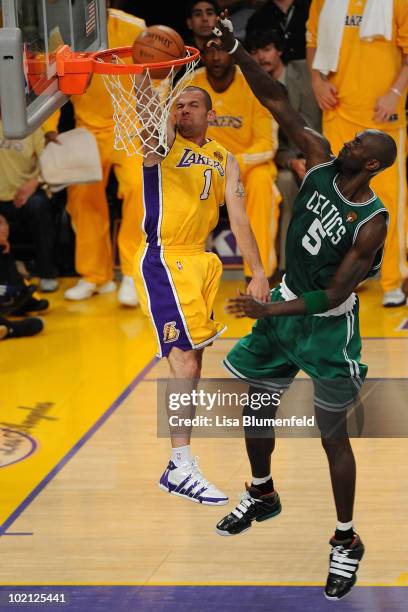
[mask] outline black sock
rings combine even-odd
[[[347,530],[340,530],[336,529],[335,532],[334,538],[337,540],[343,540],[352,539],[355,533],[353,529],[354,528],[351,528]]]
[[[261,492],[262,495],[268,494],[273,492],[274,490],[274,486],[272,478],[269,479],[269,480],[264,483],[260,484],[256,484],[251,483],[251,485]]]

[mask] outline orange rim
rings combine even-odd
[[[58,76],[63,77],[73,74],[95,73],[102,74],[139,74],[147,69],[156,69],[178,67],[196,61],[199,57],[200,53],[198,49],[190,46],[185,46],[186,56],[182,58],[162,62],[141,64],[118,64],[111,61],[116,57],[121,59],[131,57],[132,53],[132,46],[113,48],[93,53],[85,53],[73,52],[66,44],[57,51],[56,56],[57,72]]]
[[[58,78],[58,83],[60,91],[67,95],[80,95],[84,93],[89,85],[93,74],[118,75],[139,74],[148,69],[163,69],[182,66],[195,61],[199,58],[200,53],[195,47],[185,46],[186,56],[178,59],[155,63],[137,64],[123,64],[113,63],[114,56],[122,59],[132,57],[132,46],[114,48],[94,53],[87,53],[73,52],[68,45],[63,45],[56,53],[56,67]]]

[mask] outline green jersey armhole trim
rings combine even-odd
[[[331,165],[333,164],[336,158],[334,158],[330,160],[330,161],[315,165],[307,171],[304,177],[301,185],[299,189],[299,191],[301,190],[306,180],[310,175],[311,173],[320,168]]]
[[[386,208],[382,208],[375,211],[369,216],[365,219],[359,223],[355,230],[353,238],[353,245],[357,239],[358,233],[361,227],[375,216],[380,213],[386,213],[386,221],[388,226],[389,216],[389,214]],[[384,247],[382,247],[382,253],[380,262],[376,265],[372,266],[371,270],[376,270],[380,268],[383,260],[384,254]]]
[[[338,196],[347,204],[351,206],[359,207],[368,205],[374,201],[378,198],[374,191],[370,188],[371,192],[372,190],[373,195],[370,199],[364,202],[358,203],[353,202],[344,197],[337,186],[336,181],[338,175],[337,173],[333,179],[333,186]]]

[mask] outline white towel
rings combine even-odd
[[[85,128],[80,127],[57,135],[59,143],[50,142],[45,148],[39,158],[41,174],[45,182],[48,183],[52,192],[57,192],[69,185],[98,182],[103,179],[99,150],[95,136]]]
[[[335,72],[337,69],[340,50],[349,0],[326,0],[321,11],[318,24],[317,43],[317,47],[313,63],[313,68],[326,75],[331,72]]]
[[[319,19],[318,30],[318,42],[315,56],[312,67],[326,75],[337,70],[341,46],[349,2],[349,0],[325,0]],[[360,27],[360,37],[365,40],[371,40],[376,37],[382,37],[388,40],[392,40],[393,10],[393,0],[367,0]]]
[[[380,37],[390,41],[392,39],[393,29],[393,0],[367,0],[360,29],[360,36],[362,39],[371,40],[375,38]]]

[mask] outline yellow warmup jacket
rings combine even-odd
[[[380,38],[369,41],[360,40],[359,27],[367,0],[350,0],[343,35],[337,72],[329,74],[329,80],[337,87],[339,102],[335,109],[323,111],[323,131],[336,155],[345,142],[353,139],[358,131],[369,128],[379,129],[387,132],[396,142],[398,154],[395,164],[371,180],[371,186],[388,209],[390,216],[381,272],[381,283],[383,291],[393,290],[401,285],[402,278],[408,274],[406,262],[406,178],[405,174],[406,140],[405,95],[400,96],[393,121],[378,123],[373,122],[374,109],[377,99],[385,94],[392,86],[401,70],[403,55],[408,54],[408,0],[394,0],[393,25],[393,37],[391,41]],[[312,0],[307,29],[307,46],[315,49],[318,44],[318,30],[319,16],[325,0]]]
[[[386,130],[395,129],[405,125],[405,100],[403,95],[399,102],[396,121],[384,123],[376,123],[372,120],[376,99],[387,92],[400,72],[402,65],[402,54],[408,54],[408,0],[394,0],[393,37],[391,41],[380,39],[369,41],[360,40],[359,26],[367,0],[350,0],[343,35],[337,72],[329,74],[329,80],[338,88],[339,104],[335,111],[326,111],[327,120],[330,120],[330,114],[334,112],[351,122],[365,127]],[[307,47],[316,48],[318,43],[317,38],[319,16],[325,0],[312,0],[307,27]]]
[[[277,149],[277,125],[269,112],[264,108],[253,94],[239,68],[235,69],[234,80],[226,91],[221,93],[215,92],[208,81],[205,67],[196,71],[191,84],[203,88],[210,94],[217,119],[208,128],[207,135],[222,145],[235,156],[239,164],[247,196],[246,207],[251,226],[256,238],[265,272],[269,277],[275,272],[277,261],[275,243],[278,227],[280,195],[274,183],[277,171],[273,158]],[[251,275],[249,268],[244,261],[244,270],[246,277]]]

